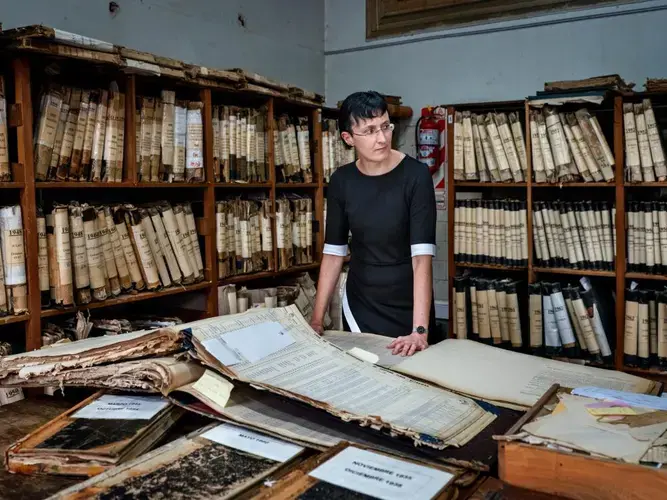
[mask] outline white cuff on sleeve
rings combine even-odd
[[[411,245],[411,256],[413,257],[423,255],[427,255],[436,256],[436,245],[432,244],[424,243],[416,244]]]
[[[348,245],[340,245],[324,244],[323,254],[346,257],[348,253]]]

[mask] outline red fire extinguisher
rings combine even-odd
[[[430,107],[422,108],[420,117],[416,126],[416,138],[417,156],[418,160],[428,166],[433,179],[435,189],[444,189],[445,170],[446,118],[446,109],[439,106],[434,108]]]

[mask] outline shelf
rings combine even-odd
[[[631,279],[641,279],[650,280],[667,281],[667,276],[659,274],[654,274],[635,272],[627,272],[625,275],[626,278]]]
[[[68,181],[64,182],[50,181],[44,182],[35,182],[36,189],[60,189],[100,188],[111,188],[111,189],[126,188],[203,188],[207,187],[207,183],[187,183],[183,182],[173,183],[137,183],[123,182],[119,183],[105,182],[84,182]]]
[[[20,189],[25,187],[25,183],[23,182],[0,182],[0,189]]]
[[[576,188],[612,188],[616,187],[614,182],[609,183],[605,182],[570,182],[566,183],[555,184],[545,183],[533,183],[532,186],[534,188]]]
[[[569,275],[584,276],[614,277],[616,276],[615,271],[597,270],[576,269],[562,268],[534,267],[533,271],[540,273],[548,273]]]
[[[279,271],[266,271],[254,273],[230,276],[219,280],[220,285],[234,284],[257,280],[262,279],[273,278],[306,271],[318,269],[320,265],[319,263],[314,263],[293,267]]]
[[[30,314],[23,314],[21,315],[11,315],[0,317],[0,326],[15,323],[20,323],[28,321],[30,318]]]
[[[267,189],[271,188],[271,183],[243,183],[239,182],[223,183],[219,182],[214,184],[215,188],[232,189],[249,189],[256,188]]]
[[[492,270],[518,271],[516,272],[527,271],[527,267],[522,266],[516,267],[499,265],[489,264],[467,263],[455,263],[455,267],[468,268],[487,269]]]
[[[183,286],[177,285],[159,291],[143,292],[138,292],[134,294],[126,294],[98,302],[91,302],[90,304],[73,306],[59,309],[53,308],[45,309],[41,311],[41,317],[43,318],[73,313],[79,310],[84,310],[104,308],[124,304],[139,302],[156,298],[186,293],[201,290],[205,290],[211,286],[210,282],[195,283],[197,284]]]
[[[316,188],[319,186],[318,183],[277,183],[276,186],[277,189],[301,189]]]
[[[489,182],[467,181],[455,181],[455,187],[484,187],[505,188],[524,187],[528,186],[526,182],[509,182],[505,183],[501,182]]]

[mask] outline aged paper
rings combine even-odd
[[[314,333],[296,307],[290,306],[283,308],[255,310],[251,312],[208,319],[180,326],[192,332],[197,354],[207,363],[231,377],[255,384],[324,409],[346,420],[355,420],[381,428],[388,427],[395,432],[410,436],[417,442],[438,448],[464,445],[496,417],[481,409],[474,401],[400,376],[359,360],[341,351]],[[254,363],[245,362],[226,367],[207,352],[201,343],[232,331],[276,320],[293,339],[294,343]]]
[[[555,383],[571,388],[587,385],[647,394],[655,384],[642,378],[620,372],[589,367],[532,356],[495,348],[473,341],[458,339],[447,339],[420,352],[391,368],[395,371],[426,380],[460,393],[492,401],[503,402],[530,407]]]

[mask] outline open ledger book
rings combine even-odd
[[[410,436],[416,443],[442,449],[448,446],[463,446],[495,419],[495,415],[486,411],[472,400],[391,372],[352,357],[316,335],[295,306],[281,308],[252,310],[242,314],[212,318],[182,325],[184,333],[190,334],[196,356],[205,364],[227,376],[325,410],[346,421],[353,421],[379,429],[388,429],[392,434]]]
[[[449,390],[491,402],[497,405],[520,409],[526,409],[532,406],[555,384],[572,388],[583,386],[592,386],[641,393],[654,393],[657,384],[653,381],[621,372],[591,367],[518,353],[464,339],[447,339],[407,358],[392,356],[386,347],[388,343],[386,337],[372,334],[339,332],[324,332],[324,338],[345,351],[358,347],[379,357],[377,364],[407,375],[434,383]]]

